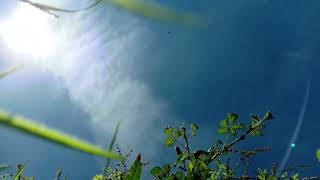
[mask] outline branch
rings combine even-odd
[[[208,163],[209,164],[211,162],[220,155],[222,154],[222,152],[228,149],[234,145],[235,144],[245,139],[248,134],[249,134],[255,129],[261,125],[267,118],[265,117],[264,116],[262,120],[261,120],[253,127],[250,126],[249,130],[244,133],[243,134],[228,145],[226,147],[226,142],[224,145],[220,150],[211,157]]]

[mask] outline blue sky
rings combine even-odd
[[[249,114],[260,114],[268,110],[273,111],[276,119],[267,126],[265,136],[250,140],[242,147],[270,146],[273,150],[269,153],[257,157],[258,166],[270,167],[271,163],[282,160],[294,131],[303,102],[307,81],[311,78],[310,94],[301,130],[296,142],[297,148],[292,151],[288,164],[296,165],[301,164],[316,163],[315,152],[320,143],[314,138],[319,136],[318,103],[320,86],[319,79],[319,34],[320,26],[318,22],[320,1],[268,1],[246,0],[214,1],[204,0],[200,2],[163,2],[164,4],[181,9],[194,11],[206,19],[208,23],[206,27],[190,28],[151,21],[112,7],[102,6],[95,10],[78,14],[63,14],[54,24],[55,32],[62,40],[57,53],[48,58],[42,66],[26,66],[22,71],[0,81],[0,107],[76,136],[101,145],[105,145],[112,133],[116,123],[120,120],[124,121],[118,142],[123,149],[135,148],[136,153],[141,152],[146,161],[152,161],[151,166],[168,161],[169,157],[159,159],[159,154],[175,153],[162,147],[162,128],[171,124],[179,125],[194,122],[203,130],[194,144],[195,148],[207,148],[216,137],[215,132],[217,123],[229,112],[237,112],[242,120],[248,119]],[[54,175],[56,169],[61,168],[70,174],[70,179],[88,179],[101,170],[102,161],[92,156],[69,150],[1,128],[2,143],[0,153],[1,163],[15,164],[23,161],[32,160],[26,174],[33,174],[39,179]],[[4,69],[17,62],[32,60],[32,57],[16,55],[9,50],[1,39],[0,44],[0,68]],[[0,3],[1,11],[0,18],[5,20],[17,4],[8,0]],[[306,174],[317,175],[318,164],[312,169],[305,171]],[[60,4],[73,8],[72,1],[68,4]]]

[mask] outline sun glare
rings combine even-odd
[[[50,55],[55,47],[55,43],[54,34],[49,21],[53,21],[51,16],[28,4],[22,3],[13,11],[13,13],[0,24],[0,30],[1,38],[12,52],[19,54],[26,55],[30,55],[35,58],[44,58]]]

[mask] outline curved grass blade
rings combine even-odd
[[[102,149],[85,141],[72,137],[68,135],[52,129],[42,126],[27,119],[20,117],[14,117],[4,112],[0,112],[0,124],[14,129],[26,134],[52,142],[66,147],[71,149],[106,158],[115,159],[119,160],[123,158],[119,155]]]
[[[16,67],[15,67],[6,71],[2,72],[0,72],[0,79],[6,77],[8,75],[13,73],[22,68],[22,66],[18,66]]]
[[[190,25],[192,26],[201,24],[200,19],[191,13],[181,13],[166,7],[164,7],[154,3],[148,3],[137,0],[104,0],[103,2],[107,3],[126,10],[135,14],[159,21],[175,23],[185,25]]]
[[[116,140],[119,130],[119,129],[121,122],[122,121],[118,122],[117,127],[116,125],[116,129],[113,136],[110,144],[109,147],[108,151],[109,151],[111,152],[114,146],[114,144]],[[106,161],[105,168],[108,168],[110,164],[110,159],[107,159]]]
[[[154,3],[148,3],[137,0],[97,0],[92,4],[84,8],[78,9],[64,9],[44,4],[38,3],[33,2],[29,0],[17,0],[19,1],[27,3],[53,16],[58,17],[58,15],[51,12],[56,12],[73,13],[81,11],[87,10],[94,7],[103,2],[123,9],[138,15],[143,16],[147,18],[153,19],[158,21],[175,23],[185,25],[190,25],[192,26],[201,24],[200,20],[201,19],[190,13],[186,13],[178,12],[169,8],[158,5]]]

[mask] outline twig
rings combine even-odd
[[[233,142],[226,146],[225,145],[216,153],[210,158],[209,163],[213,161],[216,158],[224,151],[227,149],[228,149],[235,144],[245,139],[247,135],[251,133],[251,132],[262,124],[266,119],[265,117],[262,119],[253,127],[250,126],[250,129],[247,131],[242,135],[233,141]]]

